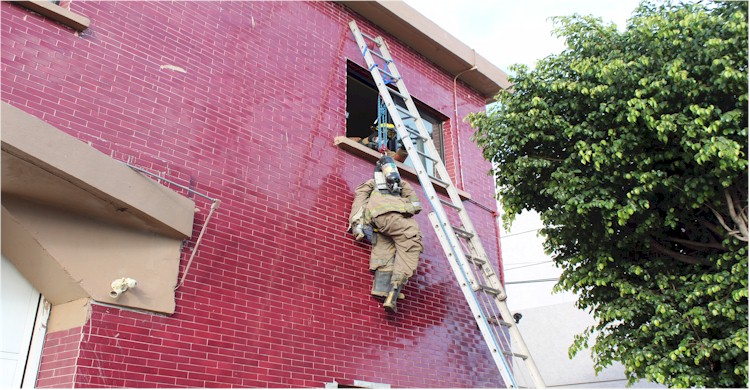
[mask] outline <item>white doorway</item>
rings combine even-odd
[[[49,311],[44,307],[42,295],[22,276],[11,262],[3,256],[0,265],[0,388],[33,388],[35,384],[38,370]]]

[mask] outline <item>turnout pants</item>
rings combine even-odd
[[[417,221],[398,212],[390,212],[372,218],[372,225],[378,230],[376,242],[372,249],[370,264],[370,270],[393,271],[391,283],[404,284],[413,274],[418,266],[419,256],[423,250],[421,233]]]

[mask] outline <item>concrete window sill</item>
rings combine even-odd
[[[14,1],[14,3],[18,5],[71,28],[79,32],[86,30],[90,24],[90,20],[86,17],[72,12],[49,1]]]
[[[380,153],[367,147],[344,136],[338,136],[334,138],[334,145],[335,145],[349,153],[374,163],[380,158]],[[411,167],[409,167],[397,161],[396,164],[399,169],[401,175],[413,181],[419,181],[416,171]],[[448,193],[446,188],[442,183],[432,180],[433,185],[436,191],[447,196]],[[459,189],[456,189],[460,197],[465,200],[470,200],[472,195]]]

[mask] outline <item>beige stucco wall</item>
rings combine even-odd
[[[51,308],[50,315],[47,324],[47,332],[50,333],[82,326],[87,322],[90,317],[91,309],[90,299],[86,298],[82,298],[67,303],[56,305]]]
[[[192,233],[195,208],[194,202],[40,120],[2,102],[2,252],[34,287],[53,305],[52,314],[74,313],[71,318],[87,318],[78,310],[65,309],[67,303],[94,301],[163,313],[173,313],[175,309],[174,289],[177,282],[182,244]],[[137,286],[116,298],[110,297],[111,281],[127,276],[138,281]],[[75,326],[77,321],[57,321],[62,326]]]
[[[66,303],[70,297],[69,293],[74,287],[78,292],[73,297],[87,296],[101,302],[170,313],[174,312],[174,290],[177,280],[181,241],[150,232],[117,225],[107,221],[97,220],[6,196],[3,200],[3,206],[19,224],[19,228],[31,232],[43,250],[57,265],[53,265],[48,261],[43,265],[31,260],[30,255],[16,261],[18,249],[4,247],[15,245],[13,241],[8,242],[4,231],[3,240],[4,253],[9,250],[11,260],[33,285],[42,284],[37,287],[52,304]],[[111,281],[127,276],[138,281],[138,286],[114,299],[109,296]],[[49,286],[58,286],[62,283],[54,278],[64,278],[75,283],[66,283],[65,294],[49,292]]]

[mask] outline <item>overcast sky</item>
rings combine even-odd
[[[533,67],[536,61],[550,54],[560,53],[564,47],[562,39],[554,38],[551,34],[553,26],[550,16],[567,16],[576,14],[600,16],[605,22],[614,22],[622,31],[627,20],[638,5],[639,0],[403,0],[408,4],[476,51],[507,73],[510,64],[521,63]]]
[[[520,63],[533,67],[536,61],[552,54],[559,54],[564,48],[564,41],[551,35],[553,25],[550,16],[593,15],[607,22],[614,22],[620,30],[624,30],[626,22],[638,5],[639,0],[403,0],[408,4],[504,71],[508,72],[511,64]],[[552,287],[560,272],[544,252],[541,239],[536,232],[543,225],[535,213],[524,213],[515,220],[510,232],[504,229],[501,238],[503,264],[510,307],[514,310],[571,302],[577,298],[573,293],[551,294]]]

